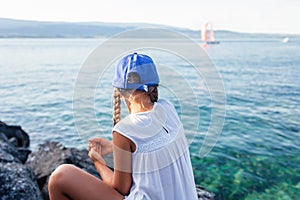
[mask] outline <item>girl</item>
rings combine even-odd
[[[134,53],[124,57],[117,65],[113,84],[114,88],[114,116],[113,138],[112,142],[102,138],[90,139],[88,148],[90,156],[102,178],[102,181],[78,168],[71,165],[62,165],[57,168],[50,177],[49,186],[50,200],[76,199],[89,200],[97,199],[110,200],[126,199],[131,200],[185,200],[183,199],[192,200],[197,199],[197,195],[187,142],[184,133],[183,127],[174,107],[167,101],[162,99],[158,99],[158,89],[159,79],[155,64],[149,56],[141,54]],[[111,171],[107,166],[102,156],[114,152],[114,171]],[[121,105],[121,100],[123,98],[130,114],[125,118],[120,121]]]

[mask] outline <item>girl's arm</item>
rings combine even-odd
[[[93,147],[90,151],[89,155],[93,161],[104,182],[113,187],[120,193],[125,196],[129,194],[132,183],[132,170],[131,172],[132,165],[131,161],[132,147],[132,141],[127,138],[116,132],[113,132],[113,141],[114,163],[114,171],[112,171],[107,167],[105,162],[101,155],[102,154],[97,153]]]

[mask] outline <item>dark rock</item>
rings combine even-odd
[[[3,141],[7,142],[8,140],[5,134],[0,131],[0,140]]]
[[[32,152],[27,148],[19,147],[17,148],[9,142],[5,135],[4,134],[0,132],[0,162],[18,162],[25,163],[25,160],[26,162],[28,155]],[[8,160],[3,157],[9,157],[12,156],[15,158],[12,160],[10,159]],[[8,155],[5,155],[6,154]],[[10,160],[12,161],[9,161]]]
[[[35,177],[31,169],[19,163],[5,163],[1,162],[0,165],[0,196],[2,200],[37,200],[41,200],[42,198],[41,193],[35,181]]]
[[[211,192],[208,192],[204,187],[197,185],[196,186],[197,193],[198,195],[198,199],[201,200],[213,200],[215,196],[215,194]]]
[[[92,174],[97,177],[101,178],[100,177],[94,165],[91,160],[88,156],[87,150],[79,150],[75,148],[65,148],[61,143],[55,142],[47,142],[38,146],[37,150],[30,154],[26,162],[26,165],[32,168],[34,172],[37,177],[37,181],[40,189],[41,189],[42,193],[44,199],[49,199],[48,188],[48,184],[49,178],[51,174],[59,165],[64,164],[73,164],[78,167]]]
[[[26,166],[28,166],[32,168],[37,178],[37,182],[40,189],[42,191],[43,199],[49,199],[48,190],[47,186],[48,184],[49,177],[51,174],[59,165],[67,163],[72,163],[71,160],[71,150],[67,149],[61,144],[57,142],[46,142],[46,143],[39,145],[38,149],[29,155],[29,156],[26,162]]]
[[[27,148],[19,147],[17,149],[18,153],[17,158],[24,164],[26,161],[28,157],[31,152],[32,151]]]
[[[29,156],[26,162],[26,165],[31,167],[34,171],[37,177],[37,179],[49,176],[56,168],[58,166],[65,163],[71,163],[70,159],[71,151],[63,147],[64,146],[59,143],[55,142],[46,142],[46,143],[39,145],[38,149],[29,155]]]
[[[22,126],[14,126],[8,125],[5,123],[1,121],[0,122],[0,132],[3,132],[6,136],[9,139],[14,138],[17,140],[16,145],[17,143],[17,147],[29,147],[30,142],[29,135],[20,127]]]
[[[35,200],[42,199],[41,193],[37,185],[34,174],[31,168],[22,165],[26,160],[28,153],[30,153],[30,150],[26,148],[18,148],[13,145],[9,141],[6,134],[0,132],[0,198],[4,200],[25,200],[30,199]]]
[[[8,141],[16,147],[18,147],[18,142],[16,138],[14,136],[12,139],[11,137]]]
[[[20,162],[20,161],[10,154],[6,152],[1,149],[0,150],[0,163],[7,163],[16,162],[16,163]]]
[[[0,162],[4,162],[4,163],[8,162],[12,162],[21,163],[21,162],[18,158],[18,151],[16,147],[15,147],[7,141],[7,139],[1,136],[0,143]],[[3,135],[1,132],[0,135]]]

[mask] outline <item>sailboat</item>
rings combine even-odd
[[[206,44],[219,44],[220,42],[215,40],[213,27],[211,23],[208,22],[204,24],[201,31],[201,37],[202,41]],[[209,35],[208,34],[208,28],[210,28]]]
[[[285,37],[282,41],[284,43],[288,43],[289,41],[289,37]]]

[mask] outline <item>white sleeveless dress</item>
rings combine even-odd
[[[133,183],[129,195],[124,198],[127,200],[198,200],[197,196],[187,141],[185,137],[183,127],[175,109],[168,101],[160,99],[154,105],[153,109],[150,111],[132,114],[129,115],[114,126],[113,130],[130,139],[136,146],[136,151],[132,153],[132,171]]]

